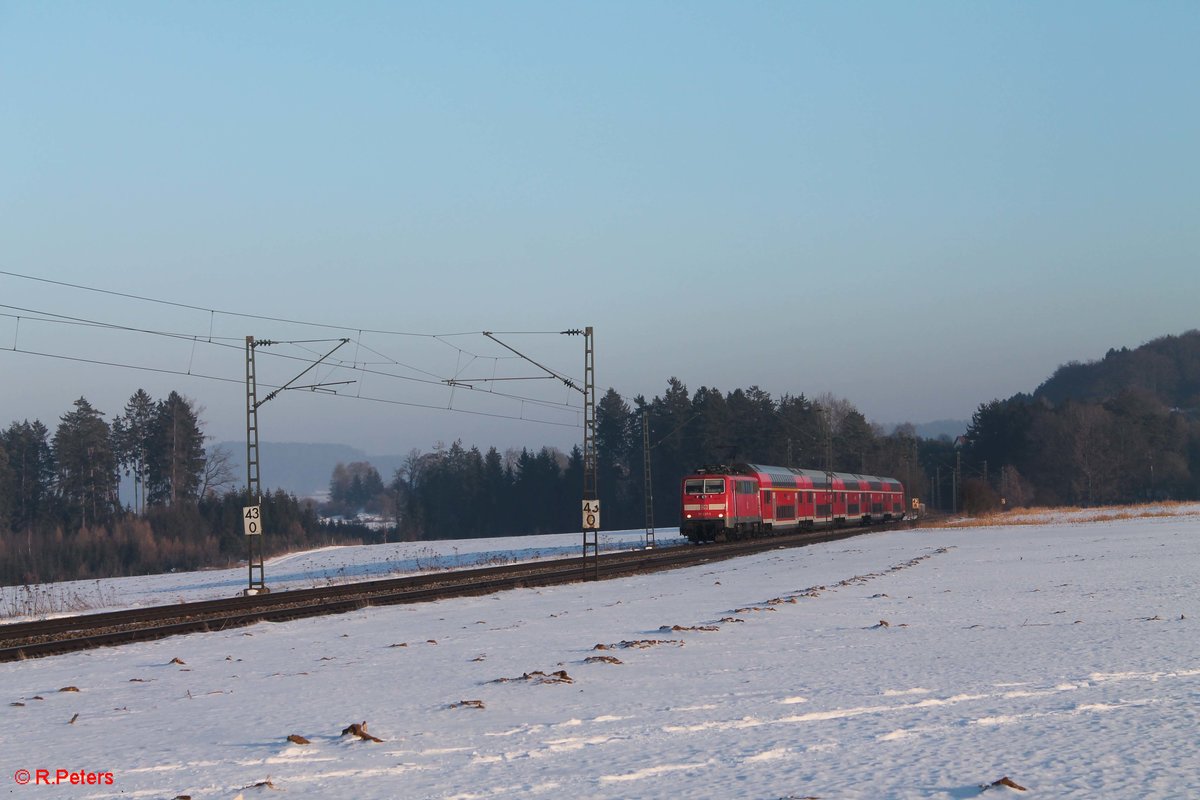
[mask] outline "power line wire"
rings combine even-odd
[[[496,364],[501,360],[519,360],[511,356],[484,356],[447,341],[451,338],[489,334],[484,332],[465,332],[430,334],[362,328],[222,310],[13,272],[0,269],[0,275],[56,286],[206,313],[209,317],[208,335],[178,333],[140,328],[47,311],[0,304],[0,308],[39,316],[0,313],[17,321],[13,345],[10,351],[41,357],[151,372],[204,378],[226,382],[241,383],[238,379],[196,373],[191,369],[198,343],[241,350],[241,337],[212,336],[216,315],[356,332],[356,354],[353,361],[336,360],[327,362],[330,374],[337,369],[349,369],[364,375],[373,375],[445,388],[450,386],[450,400],[446,407],[408,401],[362,397],[360,383],[358,398],[409,406],[435,408],[500,418],[547,422],[526,417],[523,410],[519,417],[453,408],[455,386],[519,403],[524,410],[526,404],[550,410],[582,413],[582,408],[567,402],[558,402],[467,385],[400,361],[362,343],[362,334],[409,336],[435,340],[457,352],[461,366],[454,372],[457,378],[477,360],[491,360],[493,364],[493,382]],[[162,337],[192,342],[187,371],[132,364],[18,347],[21,320],[97,328]],[[367,363],[358,361],[357,349],[364,349],[384,359],[390,364],[428,377],[422,378],[369,368]],[[505,335],[558,335],[562,331],[508,331]],[[307,361],[296,356],[266,350],[264,355],[287,359]],[[551,370],[546,370],[571,386],[569,381]],[[535,377],[514,376],[508,380],[527,380]],[[339,397],[348,397],[333,391]]]
[[[197,335],[153,330],[122,325],[35,309],[0,304],[0,308],[5,308],[30,314],[43,315],[38,317],[18,315],[0,312],[0,317],[56,324],[101,328],[128,332],[148,334],[191,341],[199,339],[206,339],[217,345],[220,340],[239,341],[238,337],[212,337],[211,334],[207,337]]]
[[[242,385],[243,379],[134,364],[16,348],[5,348],[4,351],[39,357],[161,374],[182,376]],[[336,392],[321,393],[345,399],[436,410],[483,417],[516,420],[561,427],[582,427],[576,424],[534,418],[524,415],[511,415],[458,408],[448,405],[439,405],[372,396],[343,394]],[[558,406],[542,404],[546,408],[559,411],[567,410],[582,414],[582,409],[574,406]],[[266,388],[283,388],[274,384],[262,384]]]
[[[214,314],[251,319],[376,334],[438,339],[451,337],[479,335],[480,331],[472,331],[434,334],[380,329],[374,329],[293,319],[217,309],[112,290],[18,273],[6,270],[0,270],[0,275],[107,295],[198,311]],[[541,334],[560,333],[557,331],[525,331],[510,333],[531,334]]]
[[[97,365],[123,368],[162,374],[168,374],[206,379],[223,382],[242,384],[245,380],[238,378],[229,378],[193,372],[185,372],[178,370],[123,363],[119,362],[53,353],[49,353],[13,347],[15,348],[5,348],[5,352],[12,352],[67,361]]]
[[[191,342],[193,346],[192,359],[197,342],[241,351],[243,345],[231,343],[242,340],[234,337],[205,337],[196,335],[138,328],[29,308],[0,304],[1,308],[42,315],[44,317],[25,317],[0,312],[0,316],[57,324],[90,327],[157,336]],[[331,368],[351,369],[358,372],[434,386],[444,387],[447,381],[436,374],[393,359],[389,362],[430,377],[422,378],[374,369],[367,369],[366,365],[336,359],[328,363]],[[516,394],[466,387],[476,391],[482,391],[500,397],[542,405],[551,408],[571,405]],[[309,359],[275,351],[264,350],[264,356],[305,362]],[[111,362],[57,354],[42,354],[51,357],[101,364]],[[326,339],[278,342],[295,346],[302,350],[316,353],[301,345],[332,340]],[[174,374],[191,375],[192,371],[164,370],[155,370]],[[15,344],[10,350],[36,354],[40,351],[18,349]],[[467,366],[479,359],[491,358],[473,355]],[[370,347],[363,347],[383,357],[388,357]],[[519,360],[515,357],[502,357],[506,360]],[[457,349],[461,353],[470,355],[469,351]],[[134,367],[113,363],[114,366]]]
[[[211,317],[208,337],[200,337],[195,334],[172,333],[142,329],[46,311],[6,305],[0,307],[52,317],[61,320],[133,332],[140,332],[195,341],[198,337],[209,340],[222,339],[240,343],[240,337],[212,337],[213,320],[216,314],[297,324],[312,327],[356,331],[360,335],[356,341],[362,347],[384,358],[388,355],[361,344],[361,334],[365,332],[382,335],[412,336],[436,340],[460,354],[470,356],[474,359],[524,358],[520,355],[509,357],[483,356],[446,341],[445,338],[475,335],[483,335],[505,348],[517,352],[507,345],[494,339],[493,332],[464,332],[444,334],[422,334],[351,327],[218,310],[182,303],[32,276],[1,270],[0,274],[44,283],[130,299],[205,312]],[[440,380],[444,379],[426,370],[392,359],[393,363]],[[512,331],[505,335],[558,335],[561,331]],[[574,381],[547,369],[570,385]]]

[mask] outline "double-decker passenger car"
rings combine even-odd
[[[735,464],[705,467],[683,478],[680,534],[695,543],[741,538],[814,527],[867,524],[903,518],[905,505],[904,489],[900,482],[892,478],[815,470],[748,464]]]

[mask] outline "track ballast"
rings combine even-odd
[[[197,632],[219,631],[265,621],[281,621],[352,611],[371,606],[413,603],[484,594],[515,588],[556,585],[592,579],[603,579],[688,566],[771,550],[837,540],[879,530],[880,526],[866,528],[836,529],[699,547],[688,545],[604,554],[588,560],[577,557],[294,590],[266,594],[81,615],[0,625],[0,663]]]

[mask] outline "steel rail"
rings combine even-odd
[[[557,585],[581,581],[593,574],[593,565],[578,557],[335,585],[257,595],[82,615],[38,621],[0,625],[0,663],[196,632],[219,631],[263,621],[282,621],[358,610],[370,606],[414,603],[491,593],[514,588]],[[644,572],[694,565],[772,550],[837,540],[880,530],[879,526],[828,530],[700,547],[687,545],[644,551],[626,551],[601,555],[598,577],[606,579]]]
[[[52,619],[0,624],[0,643],[21,639],[76,631],[136,624],[153,621],[197,615],[212,616],[254,609],[277,607],[345,597],[349,593],[368,595],[414,590],[454,582],[460,583],[507,575],[523,575],[564,565],[578,564],[578,557],[484,567],[440,571],[433,573],[352,582],[248,596],[242,596],[59,617]],[[604,561],[636,559],[642,557],[642,551],[623,551],[601,555]],[[659,548],[662,553],[671,552],[671,548]]]

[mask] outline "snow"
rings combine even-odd
[[[1193,505],[1163,516],[983,527],[874,532],[857,538],[651,575],[275,623],[0,666],[0,771],[14,796],[192,798],[324,797],[371,798],[752,798],[1187,797],[1200,767],[1194,736],[1200,714],[1200,615],[1193,574],[1200,561],[1200,510]],[[112,772],[114,784],[20,788],[11,777],[17,769]],[[340,732],[364,720],[376,743]],[[156,579],[192,588],[204,578],[177,574]],[[280,572],[301,574],[308,563],[293,559]],[[983,787],[1005,777],[1025,788]],[[365,564],[388,561],[361,547]]]
[[[445,570],[578,556],[582,549],[582,533],[529,536],[408,542],[383,545],[331,546],[267,559],[263,565],[267,584],[274,591],[339,584]],[[233,597],[246,588],[249,578],[245,564],[236,568],[94,580],[0,587],[0,624],[65,615]],[[601,532],[598,546],[605,552],[638,549],[645,544],[645,531]],[[677,528],[655,536],[659,546],[681,543]]]

